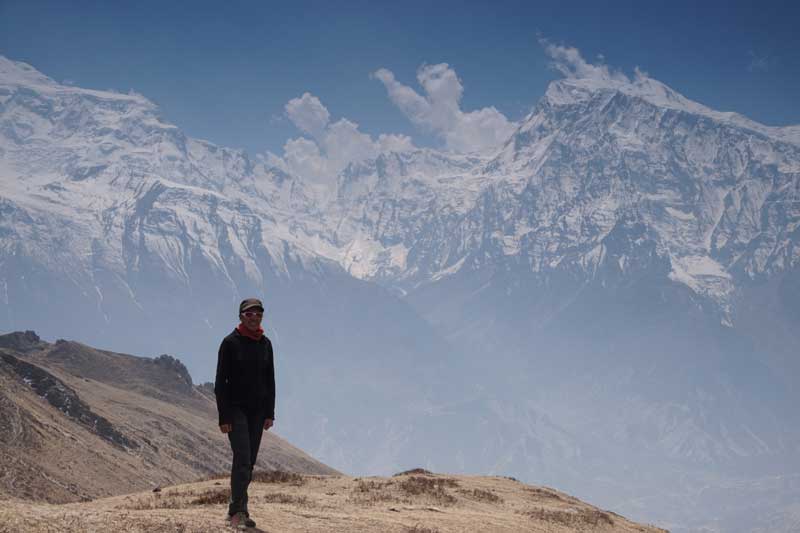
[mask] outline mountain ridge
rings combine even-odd
[[[61,340],[53,344],[42,341],[33,331],[0,335],[0,410],[3,414],[3,436],[0,440],[0,454],[4,467],[0,482],[0,493],[3,497],[62,503],[100,497],[182,481],[188,481],[225,470],[230,453],[225,437],[218,432],[214,399],[193,386],[184,366],[176,359],[165,355],[152,359],[96,350],[82,344]],[[319,474],[336,474],[334,470],[313,459],[270,432],[265,437],[259,467]]]
[[[552,103],[573,103],[582,99],[585,95],[576,94],[564,88],[565,85],[579,90],[584,89],[590,92],[606,89],[641,98],[655,105],[706,116],[719,122],[749,129],[759,133],[773,137],[777,140],[794,144],[800,143],[800,125],[776,126],[767,126],[735,112],[721,112],[689,99],[661,82],[638,72],[633,81],[626,79],[565,78],[550,83],[544,95]]]
[[[772,494],[774,468],[798,469],[795,377],[798,373],[798,253],[800,150],[794,145],[731,120],[688,111],[676,95],[671,106],[656,105],[663,91],[653,80],[649,98],[606,87],[554,105],[544,97],[495,156],[449,154],[427,149],[352,163],[327,193],[242,152],[191,139],[134,105],[130,113],[64,87],[59,96],[9,86],[0,78],[0,303],[0,329],[11,330],[48,322],[50,338],[67,337],[142,353],[177,353],[194,376],[209,376],[219,340],[233,325],[238,300],[257,293],[267,301],[266,328],[275,345],[284,396],[280,418],[293,441],[344,471],[384,473],[419,464],[441,471],[481,471],[537,479],[680,531],[753,531],[770,515],[793,516]],[[574,88],[584,82],[563,79],[550,87]],[[793,498],[790,486],[779,499]]]
[[[475,242],[468,229],[451,226],[474,222],[453,220],[459,216],[468,217],[478,209],[483,193],[503,187],[512,195],[522,193],[530,176],[541,175],[543,168],[528,166],[538,160],[547,167],[548,161],[557,156],[552,144],[565,131],[553,114],[565,107],[583,106],[588,102],[605,115],[618,94],[641,99],[657,108],[685,111],[692,116],[705,116],[719,124],[729,124],[726,118],[686,99],[655,80],[641,77],[634,81],[564,79],[553,82],[535,111],[524,120],[500,154],[487,162],[479,158],[455,158],[428,150],[405,154],[382,155],[372,162],[358,163],[347,168],[340,177],[335,197],[342,207],[333,204],[314,206],[314,195],[298,180],[251,161],[243,152],[217,148],[208,142],[188,139],[173,126],[157,121],[153,104],[145,106],[144,115],[128,119],[130,124],[152,124],[155,130],[139,132],[139,126],[125,127],[124,136],[131,143],[147,142],[158,156],[156,165],[113,156],[120,149],[105,142],[99,142],[99,152],[85,152],[83,163],[69,156],[61,167],[74,181],[83,182],[92,175],[92,190],[79,187],[59,201],[58,194],[44,193],[49,197],[48,210],[63,202],[79,206],[81,197],[94,194],[101,203],[88,208],[97,210],[105,203],[105,211],[111,216],[117,210],[105,200],[122,180],[127,182],[140,210],[166,192],[179,195],[179,190],[204,202],[215,201],[205,195],[222,194],[218,200],[233,202],[237,209],[243,209],[250,193],[268,202],[264,208],[247,207],[269,225],[262,238],[268,241],[267,249],[277,263],[285,262],[282,248],[289,245],[291,250],[308,261],[332,260],[348,272],[362,279],[376,279],[389,284],[398,278],[401,290],[407,290],[406,278],[415,284],[428,282],[451,274],[459,268],[458,261],[466,259],[465,250],[455,250],[461,257],[454,258],[442,242],[431,242],[439,250],[415,250],[414,235],[426,231],[419,227],[419,217],[435,226],[450,227],[471,241],[465,243],[466,249],[493,244]],[[673,279],[688,286],[700,296],[709,296],[724,308],[730,288],[725,267],[708,254],[694,255],[683,250],[673,263]],[[625,107],[638,106],[635,102],[621,105],[621,115],[608,127],[617,128],[616,141],[622,154],[641,152],[643,131],[626,126]],[[690,227],[693,213],[682,209],[695,204],[693,199],[683,198],[667,201],[651,195],[640,200],[660,203],[674,220]],[[531,229],[519,228],[511,233],[494,223],[490,230],[498,231],[503,255],[519,252],[520,236]],[[760,190],[750,194],[757,209],[767,202],[796,202],[796,190],[780,191],[792,182],[773,187],[770,198],[759,198]],[[785,167],[778,175],[785,175],[798,165],[797,147],[766,155]],[[397,197],[407,204],[424,205],[426,195],[438,198],[427,212],[397,210]],[[529,137],[543,122],[551,121],[555,132],[561,132],[554,139],[551,134],[538,141]],[[364,216],[369,213],[394,216],[395,224],[389,223],[390,234]],[[52,193],[59,190],[66,194],[65,185],[57,180],[43,186]],[[665,100],[680,102],[678,106],[665,106],[662,98],[651,98],[649,93],[673,95]],[[581,98],[564,99],[565,88],[583,90]],[[719,200],[709,197],[710,217],[718,217]],[[724,248],[730,239],[703,244],[705,250]],[[287,178],[291,197],[300,202],[289,209],[285,209]],[[413,264],[413,259],[436,255],[432,265]],[[140,177],[124,177],[121,172],[130,172],[137,167],[146,173]],[[42,195],[23,192],[16,201],[29,201]],[[180,258],[166,258],[172,269],[181,271]],[[245,247],[236,254],[246,260],[253,253]],[[702,165],[704,155],[687,152],[686,156],[693,157]],[[382,178],[369,177],[378,168],[373,165],[380,165]],[[61,87],[66,92],[83,90],[60,86],[50,80],[50,85]],[[437,158],[444,166],[437,170],[430,156]],[[218,168],[210,174],[200,168],[209,168],[209,162]],[[526,167],[515,166],[512,160],[522,158]],[[152,178],[146,178],[147,168],[158,171]],[[362,220],[353,219],[352,212],[363,212]],[[111,163],[85,160],[99,156]],[[769,136],[772,129],[762,129],[757,133]],[[79,131],[86,131],[87,124],[79,121]],[[224,274],[223,261],[213,259]],[[103,181],[109,191],[97,190]],[[354,187],[357,182],[362,191],[360,195]],[[132,98],[136,105],[142,104],[139,98]],[[397,228],[397,224],[407,225],[408,229]],[[213,248],[203,251],[214,256]],[[442,220],[444,212],[452,221]],[[325,226],[337,228],[332,234]],[[150,191],[141,190],[148,182]],[[796,265],[796,256],[788,259]],[[567,119],[576,112],[568,111]],[[536,145],[528,149],[524,143]],[[729,202],[742,201],[734,197]]]

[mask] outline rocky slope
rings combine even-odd
[[[230,462],[229,444],[216,426],[216,409],[209,391],[194,386],[184,366],[177,360],[165,355],[153,360],[98,350],[75,342],[59,341],[54,344],[43,342],[31,331],[0,336],[0,462],[3,466],[0,482],[0,495],[5,498],[59,503],[84,500],[186,481],[226,471]],[[272,433],[267,433],[259,463],[261,468],[330,475],[334,470],[318,462]]]

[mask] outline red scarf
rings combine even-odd
[[[243,335],[253,340],[258,341],[263,337],[264,331],[262,327],[260,327],[255,331],[248,329],[244,324],[240,323],[237,327],[238,332]]]

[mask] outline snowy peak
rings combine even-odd
[[[646,228],[647,239],[655,245],[653,269],[666,267],[667,279],[690,288],[699,297],[710,300],[726,316],[738,289],[749,280],[771,276],[800,265],[800,247],[793,232],[797,226],[800,159],[800,145],[794,141],[800,128],[770,128],[732,113],[720,113],[692,101],[656,80],[639,75],[635,81],[620,78],[566,79],[552,82],[543,98],[496,157],[483,168],[483,190],[470,217],[474,221],[495,220],[483,229],[483,239],[472,239],[484,253],[466,263],[495,263],[504,256],[528,263],[541,276],[552,270],[580,271],[589,279],[613,274],[627,276],[638,255],[651,251],[626,245],[613,257],[607,252],[614,238],[614,225],[629,216]]]
[[[0,55],[0,86],[5,85],[28,86],[37,86],[54,87],[59,85],[53,80],[43,74],[27,63],[14,61]]]
[[[293,188],[295,199],[303,194],[303,184],[295,178],[267,165],[262,157],[252,161],[243,150],[218,146],[207,141],[188,137],[176,126],[164,120],[155,104],[141,95],[93,90],[59,84],[28,65],[0,57],[0,147],[8,152],[4,158],[7,172],[29,182],[42,185],[62,181],[105,183],[116,189],[134,187],[145,178],[156,178],[168,182],[238,195],[274,196],[281,189]]]
[[[204,268],[233,288],[238,283],[262,283],[266,272],[285,276],[287,256],[310,263],[319,260],[318,248],[306,242],[324,226],[301,181],[269,168],[263,160],[252,161],[244,151],[222,147],[186,136],[179,128],[161,119],[156,106],[144,97],[60,85],[26,65],[3,59],[0,98],[0,201],[13,216],[0,219],[5,238],[0,240],[0,249],[9,250],[19,247],[52,272],[70,277],[86,295],[97,292],[98,308],[103,306],[96,272],[110,273],[119,279],[134,307],[140,305],[132,279],[148,268],[167,280],[188,286],[192,271]]]
[[[689,99],[663,83],[638,72],[633,81],[623,77],[605,78],[566,78],[551,82],[541,102],[555,107],[575,105],[585,105],[590,102],[607,101],[615,94],[621,94],[635,98],[639,98],[659,108],[670,109],[703,116],[710,118],[721,123],[754,131],[780,141],[800,145],[800,126],[774,127],[761,124],[734,112],[721,112]],[[535,112],[524,121],[529,121]]]
[[[57,94],[63,97],[69,95],[84,97],[97,101],[117,102],[117,106],[121,103],[137,104],[154,111],[157,106],[143,96],[132,92],[127,94],[117,92],[88,89],[61,84],[43,74],[28,64],[11,60],[0,55],[0,103],[4,103],[12,93],[22,89],[52,96]]]
[[[695,112],[712,110],[688,99],[659,81],[640,75],[633,81],[618,78],[610,79],[568,78],[558,80],[551,82],[545,94],[544,99],[554,105],[569,105],[590,100],[598,93],[618,92],[632,96],[639,97],[661,107],[667,107]]]

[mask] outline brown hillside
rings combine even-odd
[[[61,341],[51,344],[42,341],[32,332],[0,335],[0,497],[57,503],[72,502],[132,492],[194,480],[229,468],[230,452],[226,437],[219,432],[213,395],[201,387],[194,386],[184,366],[169,355],[151,359],[98,350],[75,342]],[[265,435],[258,467],[314,474],[332,474],[336,472],[292,446],[271,431]]]

